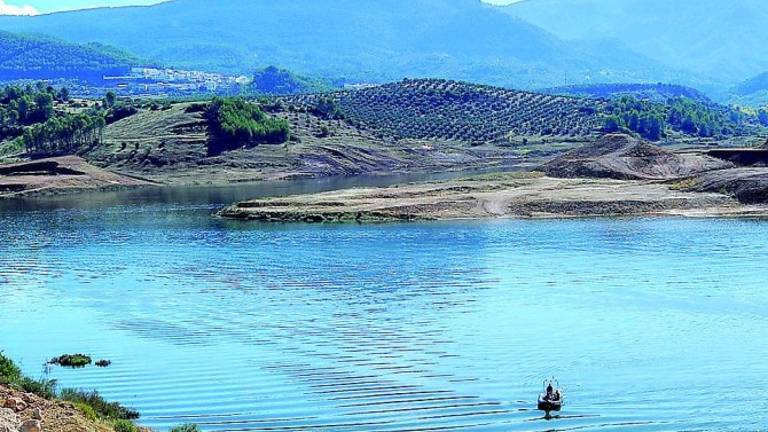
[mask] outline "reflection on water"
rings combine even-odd
[[[561,221],[507,221],[353,226],[267,225],[223,221],[208,217],[217,205],[260,194],[257,190],[208,189],[187,195],[166,191],[95,195],[64,208],[56,201],[17,204],[0,213],[0,346],[35,376],[46,358],[66,352],[85,352],[114,361],[110,369],[55,370],[62,385],[92,388],[141,410],[144,424],[162,429],[190,421],[212,431],[602,430],[676,431],[703,430],[761,430],[768,422],[768,403],[761,396],[768,384],[768,295],[762,270],[768,251],[768,224],[752,221],[657,219]],[[554,373],[567,388],[567,405],[561,415],[548,422],[532,409],[543,378]],[[284,193],[295,193],[298,186],[285,186]]]

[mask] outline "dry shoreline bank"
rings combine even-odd
[[[604,136],[596,142],[567,152],[538,167],[537,172],[483,176],[454,181],[412,184],[380,189],[354,189],[318,194],[275,199],[260,199],[241,202],[220,211],[219,216],[233,219],[290,222],[334,222],[506,218],[539,218],[643,215],[750,216],[768,216],[768,169],[736,167],[733,163],[701,154],[678,154],[626,135],[616,134]]]
[[[667,215],[725,217],[752,216],[768,216],[768,205],[744,205],[726,194],[707,192],[690,192],[676,189],[674,184],[651,181],[632,181],[605,179],[561,179],[530,173],[526,175],[516,174],[504,174],[471,178],[461,180],[401,185],[385,188],[363,188],[289,197],[251,200],[235,204],[220,211],[218,216],[234,219],[279,222],[371,222],[506,218],[547,218],[611,216]]]

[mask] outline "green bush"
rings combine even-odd
[[[199,432],[199,427],[195,424],[186,424],[184,425],[183,425],[172,428],[170,432]]]
[[[97,415],[102,419],[119,420],[133,420],[139,418],[139,413],[132,409],[123,406],[116,402],[108,402],[96,391],[87,391],[69,388],[61,391],[60,399],[74,403],[80,403],[88,405],[93,408]]]
[[[54,398],[56,394],[56,380],[34,379],[24,376],[21,370],[12,360],[0,353],[0,384],[7,385],[39,396],[48,399]]]
[[[27,377],[22,377],[16,384],[17,387],[26,392],[35,394],[46,399],[52,399],[56,397],[56,393],[57,381],[42,378],[38,379],[34,379]]]
[[[96,421],[98,417],[97,413],[91,406],[81,402],[77,402],[73,404],[77,410],[81,412],[86,418],[92,421]]]
[[[140,432],[139,428],[131,422],[127,420],[118,420],[113,423],[113,427],[116,432]]]
[[[0,383],[8,385],[18,381],[22,377],[22,373],[19,367],[11,360],[0,352]]]

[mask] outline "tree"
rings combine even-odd
[[[108,91],[105,96],[103,102],[106,108],[111,108],[115,106],[117,99],[117,97],[115,93],[111,91]]]

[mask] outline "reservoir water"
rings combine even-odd
[[[218,220],[210,215],[223,205],[260,194],[304,192],[341,185],[316,183],[114,193],[0,204],[0,351],[19,361],[28,374],[42,377],[44,360],[58,354],[82,352],[114,362],[107,369],[51,370],[61,386],[92,389],[141,411],[143,424],[162,431],[181,423],[197,423],[205,431],[765,431],[768,424],[768,275],[768,222],[753,220],[710,220],[657,218],[520,221],[474,221],[370,225],[267,225]],[[554,374],[566,388],[566,405],[561,415],[547,421],[533,407],[543,379]]]

